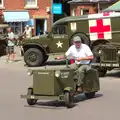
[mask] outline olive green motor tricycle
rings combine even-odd
[[[68,66],[68,60],[66,60],[66,65],[62,66],[52,66],[54,67],[47,66],[43,67],[45,68],[29,69],[28,71],[28,75],[31,76],[32,74],[33,78],[33,83],[32,87],[29,87],[27,91],[27,95],[21,95],[21,98],[25,98],[26,99],[28,104],[31,105],[35,105],[38,99],[39,100],[43,99],[50,100],[57,100],[64,101],[66,106],[66,107],[71,108],[74,104],[74,99],[76,95],[80,94],[82,93],[79,93],[75,94],[77,85],[76,84],[76,79],[74,79],[75,69],[71,68],[69,64]],[[99,79],[98,71],[96,69],[92,69],[91,67],[91,69],[87,71],[82,86],[83,92],[88,99],[94,97],[96,92],[97,92],[100,90]]]

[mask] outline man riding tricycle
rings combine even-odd
[[[90,61],[93,59],[93,55],[91,51],[88,46],[81,43],[81,40],[79,36],[77,36],[73,38],[74,43],[75,44],[71,46],[66,53],[65,56],[60,56],[55,58],[58,59],[64,59],[64,58],[68,59],[69,57],[73,59],[75,59],[75,63],[71,65],[68,65],[68,60],[66,60],[66,66],[46,67],[43,70],[43,68],[31,70],[28,71],[28,75],[33,75],[33,86],[28,88],[28,92],[27,95],[21,95],[22,98],[26,98],[29,105],[33,105],[36,104],[37,100],[40,99],[45,99],[60,100],[65,101],[65,105],[68,107],[72,107],[73,105],[73,101],[75,96],[78,94],[84,93],[87,98],[92,98],[96,95],[94,94],[100,90],[99,79],[98,71],[94,69],[92,69],[90,65]]]

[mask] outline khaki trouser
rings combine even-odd
[[[74,77],[77,81],[77,86],[81,86],[83,82],[84,76],[85,78],[85,74],[90,68],[91,70],[91,66],[89,64],[87,65],[78,65],[75,63],[70,65],[71,68],[75,69],[75,73]]]

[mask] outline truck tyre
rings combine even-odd
[[[106,75],[107,71],[107,69],[102,69],[98,68],[100,69],[97,68],[99,73],[99,77],[104,77]]]
[[[24,53],[22,49],[20,51],[20,56],[24,56]]]
[[[95,96],[95,92],[91,92],[89,93],[85,93],[86,98],[89,99],[96,97]]]
[[[0,56],[6,55],[7,52],[6,51],[7,46],[3,44],[0,46]]]
[[[73,43],[73,38],[76,36],[80,36],[81,40],[83,41],[81,42],[87,45],[90,46],[90,41],[88,37],[86,37],[88,36],[83,33],[75,33],[77,34],[73,35],[70,41],[70,47]]]
[[[45,55],[43,59],[43,64],[48,60],[49,56],[47,55]]]
[[[67,108],[72,108],[73,106],[73,98],[70,94],[70,92],[66,91],[65,94],[65,104]]]
[[[98,54],[97,54],[99,51],[99,47],[97,46],[95,46],[92,50],[94,56],[94,60],[93,58],[92,63],[100,63],[100,58]],[[99,73],[99,77],[104,77],[106,75],[107,69],[106,68],[102,68],[98,66],[92,66],[92,68],[97,69]]]
[[[35,48],[31,48],[27,50],[24,54],[24,60],[27,65],[31,67],[35,67],[43,64],[43,54],[39,49]]]
[[[27,99],[27,103],[30,105],[35,105],[37,101],[36,99]],[[33,95],[33,89],[28,89],[27,95]]]

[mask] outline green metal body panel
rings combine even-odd
[[[100,90],[100,86],[99,79],[98,71],[94,69],[90,69],[92,70],[89,70],[86,74],[85,78],[83,82],[83,88],[85,92],[92,92],[99,91]]]
[[[71,91],[73,91],[71,92],[76,91],[76,82],[74,80],[74,74],[75,70],[71,68],[67,68],[66,67],[64,68],[51,69],[47,68],[43,70],[42,69],[40,70],[33,70],[33,88],[34,94],[43,95],[58,96],[64,93],[65,90]],[[97,70],[92,69],[90,70],[86,73],[86,74],[85,78],[83,82],[83,88],[85,92],[97,92],[100,88],[99,83],[99,79]],[[56,71],[60,71],[60,76],[58,77],[55,76],[56,72]]]
[[[72,69],[62,69],[60,70],[61,74],[61,76],[59,78],[55,77],[55,71],[57,70],[50,70],[45,69],[43,70],[37,70],[33,71],[33,86],[34,94],[48,95],[52,95],[56,96],[62,94],[64,90],[66,87],[70,87],[74,89],[73,71]]]

